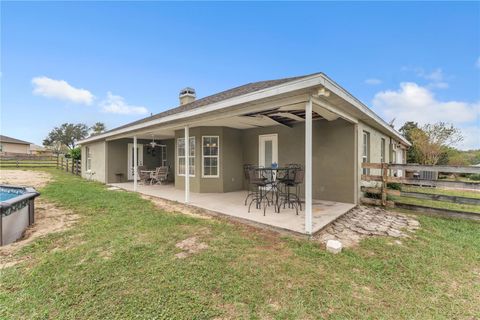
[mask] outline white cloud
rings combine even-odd
[[[424,80],[426,80],[429,82],[425,85],[430,89],[446,89],[449,87],[449,83],[445,80],[452,78],[450,76],[446,76],[441,68],[437,68],[432,71],[428,72],[424,68],[414,67],[415,68],[409,67],[403,67],[402,70],[407,71],[413,72],[416,76]]]
[[[450,85],[446,82],[432,82],[427,85],[428,88],[435,89],[447,89],[449,86]]]
[[[37,95],[71,101],[71,102],[89,105],[94,101],[94,95],[90,92],[88,90],[75,88],[63,80],[58,80],[52,79],[44,76],[42,77],[36,77],[32,79],[32,83],[34,87],[33,93]]]
[[[100,106],[103,112],[109,113],[122,114],[148,114],[148,109],[142,106],[138,106],[128,105],[123,97],[115,95],[108,91],[106,99],[100,102]]]
[[[401,125],[406,121],[414,121],[420,124],[433,123],[440,121],[451,123],[461,128],[474,127],[478,127],[478,122],[480,118],[480,101],[473,103],[458,101],[441,101],[437,100],[433,92],[427,88],[411,82],[400,83],[400,87],[397,91],[390,90],[379,92],[374,96],[373,103],[374,108],[386,119],[396,118],[398,124]],[[470,136],[474,130],[470,129],[464,129],[466,134],[465,139],[465,145],[474,143],[474,137]],[[477,140],[476,148],[480,147]]]
[[[372,85],[378,85],[382,83],[382,80],[374,78],[370,78],[365,80],[365,84]]]
[[[475,63],[475,66],[480,69],[480,56],[479,56]]]
[[[458,146],[460,149],[465,150],[479,149],[480,147],[480,126],[476,125],[478,126],[472,126],[466,127],[461,129],[464,140],[459,143]]]
[[[435,69],[434,71],[430,72],[429,73],[420,68],[416,70],[417,75],[427,80],[430,80],[436,82],[440,82],[444,80],[445,76],[442,69],[440,68]]]

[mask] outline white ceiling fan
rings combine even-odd
[[[155,141],[154,139],[154,135],[152,133],[152,141],[149,143],[152,148],[154,148],[158,145]]]

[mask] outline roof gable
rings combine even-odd
[[[307,75],[294,77],[293,77],[255,82],[243,85],[230,89],[196,100],[187,104],[176,107],[156,114],[130,123],[123,125],[107,131],[104,133],[107,133],[139,124],[171,115],[194,109],[200,107],[225,100],[246,94],[269,88],[288,82],[308,77],[317,74],[317,73]]]
[[[30,145],[31,143],[29,142],[17,139],[2,135],[0,135],[0,142],[6,143],[21,144],[25,144]]]

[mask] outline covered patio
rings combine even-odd
[[[256,209],[253,205],[249,214],[248,207],[243,204],[247,193],[246,191],[233,191],[235,192],[217,193],[190,193],[189,204],[207,210],[253,224],[269,227],[276,229],[305,234],[305,210],[299,211],[297,216],[294,209],[282,208],[280,213],[276,213],[272,207],[268,207],[264,217],[263,210]],[[355,204],[321,200],[312,200],[312,234],[321,230],[338,218],[353,208]],[[173,184],[161,185],[148,185],[138,184],[135,191],[145,195],[157,197],[171,201],[184,202],[185,198],[185,194],[184,190],[175,188]],[[134,182],[125,182],[123,183],[112,183],[108,185],[128,191],[134,191]]]
[[[264,99],[262,103],[236,106],[228,112],[214,113],[191,119],[180,118],[177,123],[165,125],[158,124],[105,139],[108,151],[107,183],[127,190],[185,203],[233,217],[304,234],[313,234],[321,229],[355,206],[356,190],[356,121],[326,100],[330,93],[319,90],[314,98],[309,94],[287,95],[275,100]],[[304,199],[303,208],[297,216],[293,209],[284,208],[279,215],[272,209],[264,217],[262,212],[249,212],[243,203],[250,185],[244,176],[244,166],[253,164],[266,169],[278,165],[296,164],[304,169],[304,178],[298,189],[298,197]],[[143,186],[138,183],[140,166],[154,167],[164,162],[160,152],[154,157],[151,166],[147,164],[148,154],[141,150],[148,150],[149,140],[165,147],[166,153],[165,163],[170,173],[172,186]],[[119,172],[128,177],[127,182],[115,179]],[[128,166],[117,169],[119,161],[126,164],[128,143]],[[204,150],[213,150],[214,156],[206,155]]]

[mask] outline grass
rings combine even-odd
[[[432,188],[430,187],[418,187],[412,186],[402,185],[402,191],[409,192],[416,192],[432,194],[437,194],[451,196],[467,197],[470,198],[480,199],[480,191],[461,190],[453,189]]]
[[[468,221],[418,216],[422,228],[400,245],[387,238],[374,238],[363,241],[358,248],[348,249],[338,255],[329,254],[315,242],[280,236],[248,227],[213,219],[206,220],[180,214],[163,212],[133,193],[109,191],[102,185],[51,169],[55,180],[42,190],[42,197],[80,215],[82,220],[72,229],[45,237],[24,248],[18,255],[31,257],[26,262],[0,271],[0,319],[7,319],[120,319],[181,319],[240,318],[309,319],[320,318],[343,319],[437,319],[474,318],[480,316],[480,223]],[[175,259],[176,243],[194,235],[208,245],[208,249],[184,259]]]
[[[440,209],[446,209],[460,211],[465,212],[480,213],[480,205],[464,204],[455,203],[433,200],[419,199],[417,198],[402,196],[401,197],[397,196],[391,196],[391,199],[396,202],[430,207]]]

